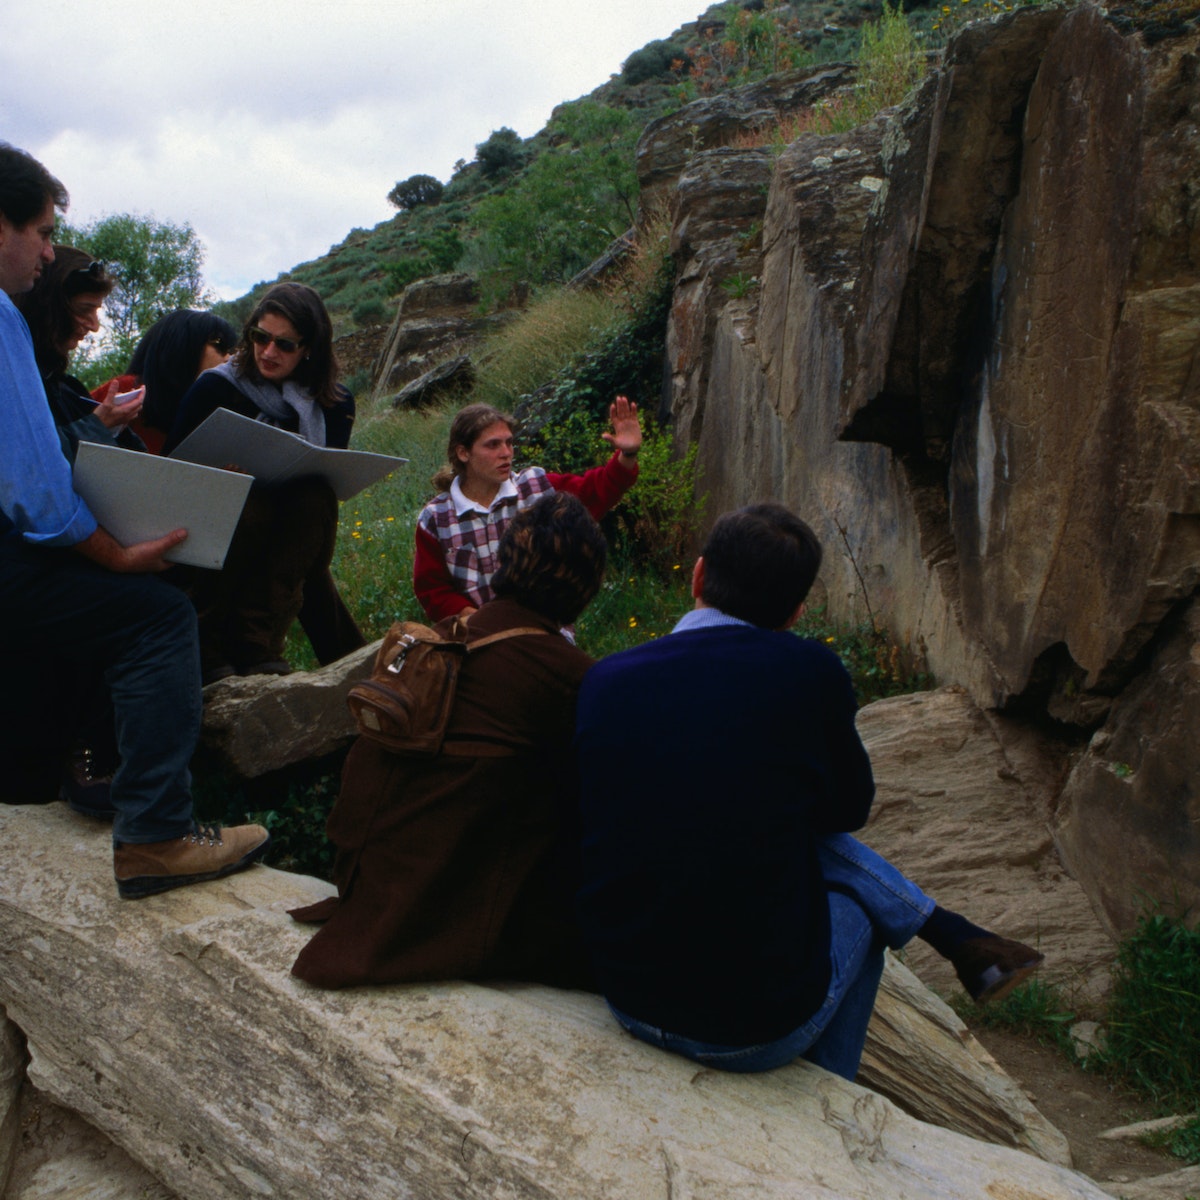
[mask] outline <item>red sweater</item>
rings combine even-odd
[[[477,608],[493,598],[490,581],[497,567],[496,555],[501,537],[515,514],[535,502],[540,496],[558,491],[577,496],[596,520],[605,515],[635,482],[638,471],[621,466],[617,452],[605,463],[580,476],[545,472],[542,468],[529,468],[512,478],[514,488],[497,497],[488,511],[472,503],[460,513],[450,492],[441,493],[422,510],[417,522],[414,564],[414,589],[417,599],[432,620],[437,621],[470,607]]]

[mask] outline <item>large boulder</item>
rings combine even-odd
[[[944,907],[961,912],[978,924],[1038,947],[1046,956],[1042,977],[1064,987],[1079,1003],[1095,1005],[1107,992],[1115,946],[1083,887],[1068,874],[1050,836],[1043,765],[1048,757],[1061,756],[1062,748],[1019,723],[982,712],[958,687],[876,701],[859,712],[858,729],[871,758],[877,789],[871,819],[861,838],[901,869]],[[951,967],[922,942],[914,940],[905,951],[906,963],[942,995],[960,989]]]
[[[284,677],[264,675],[228,678],[205,688],[201,746],[221,768],[237,778],[252,779],[291,766],[327,757],[346,747],[358,733],[345,699],[353,683],[370,675],[379,640],[317,670],[296,672]]]
[[[721,285],[731,263],[729,231],[689,219],[686,171],[676,190],[676,236],[685,257],[668,333],[670,406],[679,443],[697,442],[698,493],[707,493],[709,515],[766,497],[788,503],[813,524],[826,549],[817,599],[834,622],[878,624],[941,682],[960,684],[981,708],[1060,731],[1057,775],[1065,780],[1079,743],[1113,712],[1149,749],[1140,777],[1153,782],[1131,812],[1116,801],[1128,779],[1096,774],[1103,738],[1076,775],[1057,824],[1060,845],[1111,929],[1128,929],[1135,884],[1171,904],[1176,874],[1190,897],[1200,876],[1200,848],[1187,836],[1196,802],[1194,767],[1159,723],[1169,711],[1194,718],[1194,703],[1172,683],[1161,697],[1148,667],[1176,614],[1200,588],[1200,305],[1195,128],[1200,112],[1199,34],[1146,43],[1087,6],[1028,8],[968,27],[948,47],[944,62],[903,105],[844,135],[802,135],[776,159],[762,226],[761,286],[748,298],[731,297]],[[1135,838],[1137,870],[1107,871],[1125,835]],[[1046,792],[1042,819],[1053,819],[1059,788]]]
[[[950,493],[967,636],[986,650],[999,675],[994,701],[1001,704],[1033,687],[1044,692],[1051,716],[1095,726],[1111,697],[1136,671],[1140,652],[1171,607],[1200,586],[1200,378],[1193,366],[1200,323],[1199,231],[1189,195],[1200,183],[1193,128],[1200,113],[1200,80],[1194,66],[1199,38],[1163,44],[1152,57],[1136,38],[1122,37],[1089,5],[1070,13],[1047,47],[1026,108],[1019,187],[1003,223],[995,255],[988,348],[977,387],[960,413]]]
[[[1165,625],[1148,669],[1118,697],[1104,726],[1096,733],[1068,779],[1054,823],[1054,835],[1064,857],[1114,936],[1125,936],[1133,930],[1149,899],[1156,897],[1168,913],[1200,921],[1200,877],[1194,867],[1200,859],[1200,601],[1193,600]]]
[[[999,1194],[1098,1200],[1105,1194],[1084,1178],[1037,1155],[1061,1157],[1064,1145],[1011,1086],[987,1088],[977,1081],[1000,1072],[968,1035],[930,994],[920,993],[938,1014],[933,1023],[903,997],[919,986],[894,964],[879,1006],[889,1037],[872,1030],[870,1052],[946,1125],[976,1124],[981,1116],[1026,1151],[991,1144],[914,1119],[877,1094],[803,1063],[749,1078],[704,1070],[624,1036],[595,996],[524,985],[446,984],[320,992],[291,977],[289,966],[309,934],[283,911],[328,893],[328,885],[264,868],[131,904],[116,899],[106,832],[56,806],[0,809],[0,829],[11,858],[0,885],[0,1003],[29,1042],[29,1080],[54,1102],[80,1114],[184,1200],[276,1195],[515,1197],[687,1196],[804,1197],[823,1190],[844,1197],[993,1197]]]

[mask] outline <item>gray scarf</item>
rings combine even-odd
[[[275,426],[290,424],[293,417],[299,417],[298,433],[310,444],[322,447],[326,446],[326,429],[323,409],[307,389],[289,379],[283,382],[282,389],[271,383],[254,381],[238,371],[230,360],[209,370],[225,378],[259,409],[259,415],[256,419]]]

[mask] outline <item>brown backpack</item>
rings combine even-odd
[[[466,655],[513,636],[546,634],[547,630],[521,626],[477,639],[468,645],[466,621],[456,618],[446,636],[420,623],[404,621],[393,623],[378,650],[371,677],[351,687],[346,701],[362,735],[395,752],[426,756],[440,753],[453,705],[459,671]]]

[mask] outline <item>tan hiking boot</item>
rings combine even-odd
[[[270,845],[270,833],[260,825],[244,825],[225,828],[195,822],[190,833],[172,840],[143,844],[121,844],[114,851],[114,869],[119,895],[123,898],[140,898],[176,888],[219,878],[243,869],[262,857]]]

